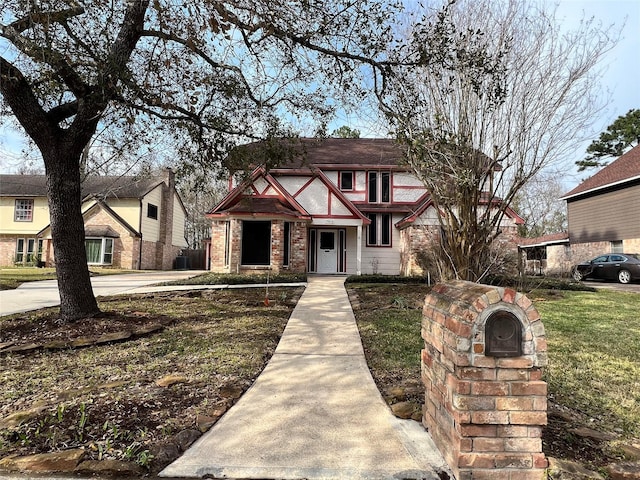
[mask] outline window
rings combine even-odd
[[[271,237],[271,221],[243,221],[242,236],[241,261],[242,265],[270,265]]]
[[[291,222],[284,222],[284,239],[283,244],[284,242],[283,249],[283,266],[289,266],[290,262],[290,254],[291,232]]]
[[[93,265],[111,265],[113,262],[113,238],[86,238],[85,244],[87,263]]]
[[[147,217],[153,219],[157,220],[158,218],[158,207],[155,205],[149,203],[147,206]]]
[[[15,199],[15,205],[14,220],[17,222],[29,222],[33,221],[33,208],[34,204],[32,199]]]
[[[23,263],[24,261],[24,255],[25,239],[21,238],[18,238],[16,244],[16,253],[15,262],[18,263]]]
[[[226,221],[225,224],[225,234],[224,265],[228,267],[230,260],[230,246],[231,226],[230,221]]]
[[[378,195],[377,196],[378,191],[377,186],[377,172],[373,171],[368,173],[368,199],[369,203],[377,203]]]
[[[391,246],[391,214],[382,214],[370,213],[368,216],[372,223],[368,226],[367,233],[367,246]]]
[[[335,250],[335,232],[326,232],[320,231],[320,250]]]
[[[344,172],[340,172],[340,190],[345,191],[351,191],[354,189],[353,182],[353,172],[349,171],[342,171]]]
[[[316,229],[311,229],[309,232],[309,245],[308,256],[309,272],[316,272],[316,245],[317,247]]]
[[[611,249],[611,253],[623,253],[623,242],[624,241],[621,240],[617,241],[611,241],[610,243]]]
[[[368,171],[368,203],[389,203],[391,195],[391,172],[384,172]]]
[[[35,239],[33,238],[29,238],[31,239],[27,239],[27,256],[26,261],[28,262],[32,262],[35,260],[34,255],[35,243]]]

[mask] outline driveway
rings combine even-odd
[[[0,316],[40,309],[41,308],[59,305],[60,301],[56,280],[44,280],[46,281],[27,282],[14,290],[6,290],[0,291]],[[189,271],[157,271],[146,273],[139,273],[112,275],[96,276],[91,278],[92,285],[95,296],[106,296],[125,292],[142,287],[168,281],[189,278],[204,272],[191,270]]]
[[[584,285],[599,289],[605,289],[623,292],[640,293],[640,283],[636,282],[637,283],[621,284],[616,282],[593,280],[585,281],[582,282]]]

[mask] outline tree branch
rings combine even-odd
[[[86,10],[81,6],[76,6],[71,8],[54,12],[32,12],[28,15],[9,24],[6,28],[10,28],[20,33],[38,24],[62,23],[70,18],[84,14]]]
[[[46,113],[40,104],[27,80],[19,69],[6,60],[4,57],[0,57],[0,91],[19,122],[25,129],[27,133],[39,146],[44,145],[45,139],[49,139],[57,133],[57,124],[51,122],[48,118]]]

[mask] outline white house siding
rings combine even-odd
[[[352,214],[348,208],[336,197],[332,193],[331,198],[331,215],[342,216],[352,216]]]
[[[393,172],[393,182],[394,186],[399,187],[421,187],[424,191],[424,186],[420,180],[416,178],[412,175],[408,173],[400,172]]]
[[[312,215],[328,215],[329,195],[328,188],[318,179],[315,180],[297,195],[296,199],[307,212]]]
[[[368,274],[400,275],[401,267],[401,251],[400,247],[401,241],[399,230],[393,225],[402,219],[402,215],[394,214],[392,217],[392,247],[370,247],[366,246],[366,228],[363,228],[362,241],[362,274]]]
[[[293,196],[296,196],[299,191],[303,188],[303,186],[309,182],[309,177],[303,176],[283,176],[277,177],[277,181]]]
[[[357,228],[346,228],[346,247],[347,251],[346,260],[346,264],[347,274],[351,275],[355,275],[357,272]],[[363,229],[363,237],[364,235],[364,227]]]
[[[178,195],[174,193],[174,210],[173,214],[172,237],[172,245],[177,246],[183,248],[187,246],[187,244],[184,233],[185,221],[185,211],[181,208],[181,204]]]
[[[419,200],[422,195],[424,195],[425,191],[420,189],[412,188],[399,188],[394,185],[393,192],[393,203],[414,203]]]
[[[323,172],[328,179],[336,186],[338,186],[338,171],[323,171]]]
[[[263,193],[269,186],[268,182],[262,178],[257,178],[253,183],[254,188],[259,192],[257,193]]]
[[[144,240],[150,242],[158,242],[160,239],[160,220],[165,212],[162,212],[162,185],[159,185],[147,194],[142,200],[141,223],[141,232]],[[149,202],[150,203],[158,207],[158,219],[156,220],[147,217],[147,210]]]

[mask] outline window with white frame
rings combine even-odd
[[[36,238],[19,238],[16,240],[16,244],[15,263],[25,263],[34,262],[38,259],[36,256],[36,245],[39,246],[42,240],[38,240],[38,243],[36,244]]]
[[[391,214],[369,213],[368,217],[371,222],[367,228],[367,246],[391,246]]]
[[[367,174],[368,198],[368,203],[389,203],[391,195],[391,172],[385,171],[369,171]]]
[[[16,199],[15,202],[14,220],[17,222],[29,222],[33,221],[33,213],[34,203],[33,199]]]
[[[85,244],[87,263],[91,265],[111,265],[113,262],[113,238],[108,238],[88,238],[85,240]]]
[[[24,261],[24,255],[25,239],[23,238],[18,238],[16,242],[16,249],[15,262],[18,263],[23,263]]]

